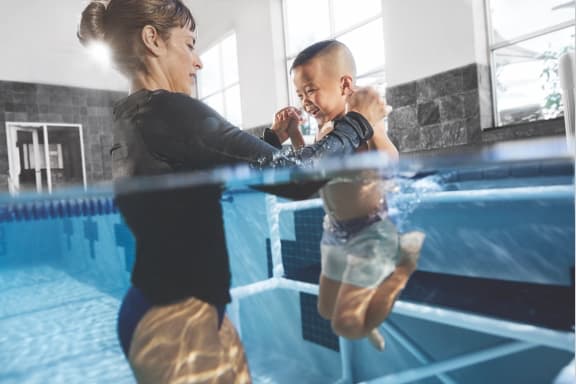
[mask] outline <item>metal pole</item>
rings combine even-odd
[[[272,195],[266,195],[266,207],[270,241],[272,264],[272,272],[274,277],[280,277],[284,276],[284,270],[282,260],[281,244],[279,222],[279,217],[280,211],[278,208],[277,198]]]
[[[452,310],[439,308],[426,305],[397,301],[392,312],[399,314],[421,319],[435,322],[492,335],[520,340],[567,351],[574,353],[574,333],[556,331],[526,324],[518,323]]]
[[[290,211],[301,210],[305,209],[321,207],[322,205],[322,200],[318,198],[317,199],[313,199],[302,201],[298,201],[283,203],[277,203],[278,209],[280,211]]]
[[[342,375],[341,378],[334,384],[352,384],[352,374],[351,351],[351,342],[343,337],[339,337],[340,354]]]
[[[382,326],[386,331],[386,334],[390,334],[398,343],[418,360],[421,364],[427,365],[433,362],[431,358],[423,351],[406,337],[402,331],[389,322],[385,322]],[[438,374],[436,377],[444,384],[456,384],[456,382],[448,376],[444,374]]]
[[[362,384],[400,384],[407,383],[433,376],[440,373],[462,368],[498,358],[515,353],[536,347],[534,344],[523,342],[513,342],[491,348],[481,351],[468,354],[440,362],[398,373],[387,375],[370,381],[359,383]]]

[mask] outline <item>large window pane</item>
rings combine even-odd
[[[200,56],[203,64],[203,68],[199,73],[199,89],[200,97],[212,94],[223,87],[222,82],[223,84],[221,73],[221,59],[219,51],[219,46],[215,46]]]
[[[495,74],[497,98],[497,108],[501,125],[519,122],[538,120],[557,117],[562,114],[557,58],[568,49],[574,49],[574,28],[568,28],[563,30],[545,35],[494,51],[495,61]]]
[[[236,39],[236,35],[232,34],[222,42],[222,46],[221,50],[222,54],[222,58],[224,81],[223,85],[228,86],[239,81],[238,71],[237,44]]]
[[[237,126],[240,126],[242,122],[241,110],[241,106],[240,91],[239,85],[235,85],[224,92],[224,96],[226,109],[226,113],[225,117],[233,124]]]
[[[382,19],[380,18],[361,27],[339,37],[338,40],[347,45],[351,50],[356,62],[357,72],[359,76],[369,71],[380,68],[384,65],[384,40]]]
[[[343,30],[351,27],[381,13],[381,8],[382,4],[381,0],[363,0],[359,1],[341,0],[333,0],[335,31],[337,33]]]
[[[358,87],[369,86],[374,87],[379,93],[382,97],[386,97],[386,90],[385,73],[382,69],[382,71],[376,72],[366,76],[358,77],[356,83]]]
[[[237,50],[237,42],[235,32],[224,39],[214,47],[201,56],[204,63],[204,69],[205,73],[199,85],[200,93],[200,98],[225,118],[235,125],[240,127],[242,122],[241,113],[241,108]]]
[[[493,42],[496,43],[513,39],[520,36],[547,28],[561,23],[567,21],[574,20],[574,2],[569,0],[490,0],[491,14],[491,19],[493,31]]]
[[[329,13],[329,5],[328,0],[287,0],[285,3],[285,17],[287,52],[289,56],[295,55],[307,46],[317,41],[328,38],[330,34]]]
[[[219,113],[220,115],[225,116],[224,102],[223,97],[223,93],[218,93],[214,95],[203,100],[203,101]]]
[[[296,91],[294,85],[292,73],[290,71],[291,66],[294,60],[295,59],[291,59],[289,60],[288,60],[286,65],[288,84],[289,99],[289,103],[294,106],[300,106],[300,102],[297,96]]]

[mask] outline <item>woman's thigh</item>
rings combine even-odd
[[[215,307],[202,301],[192,298],[175,304],[151,308],[140,321],[134,334],[130,348],[130,363],[138,383],[168,383],[172,384],[185,383],[249,383],[250,380],[242,346],[237,334],[228,319],[224,319],[222,326],[218,330],[218,316]]]

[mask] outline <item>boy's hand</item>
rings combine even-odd
[[[298,136],[297,134],[300,133],[299,126],[302,122],[302,118],[300,110],[294,107],[286,107],[276,112],[271,130],[275,132],[278,137],[279,141],[282,143],[288,139],[289,137]]]
[[[387,112],[386,103],[376,90],[371,87],[364,87],[353,90],[347,98],[348,108],[349,113],[353,111],[362,114],[370,123],[374,127],[386,116]]]

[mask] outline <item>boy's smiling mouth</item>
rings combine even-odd
[[[311,106],[306,108],[305,107],[306,112],[310,114],[315,117],[321,112],[318,108]]]

